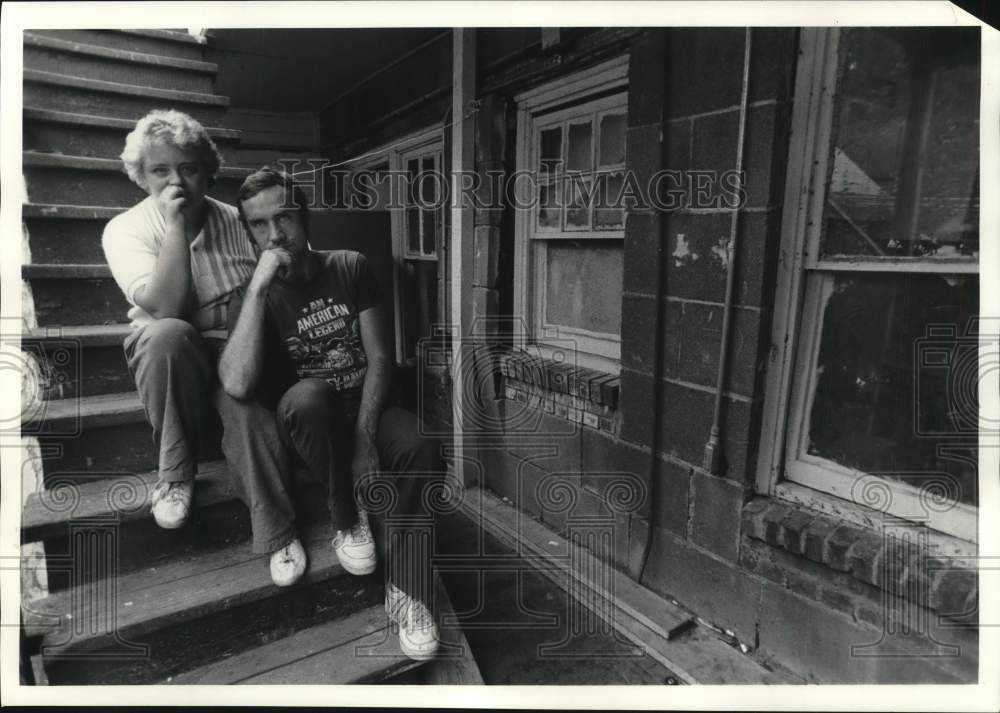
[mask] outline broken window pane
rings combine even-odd
[[[600,121],[600,129],[599,133],[600,139],[599,166],[617,166],[625,163],[626,127],[625,114],[610,114],[602,117]]]
[[[546,300],[545,319],[547,323],[567,326],[599,333],[619,334],[621,321],[621,283],[623,246],[621,240],[588,240],[584,241],[550,241],[547,248],[546,275]]]
[[[567,206],[565,230],[584,230],[590,226],[590,207],[593,202],[593,179],[589,176],[576,175],[572,177],[567,177],[565,181],[566,199]]]
[[[822,255],[867,256],[953,257],[978,254],[979,33],[977,28],[855,28],[840,33],[838,79],[832,139],[829,182],[821,248]]]
[[[604,229],[624,227],[624,207],[620,200],[620,195],[622,191],[624,180],[624,173],[601,174],[598,179],[598,190],[594,213],[594,229]]]
[[[539,190],[538,227],[551,228],[560,228],[561,211],[558,196],[557,184],[553,183],[540,185]]]
[[[843,273],[826,277],[831,286],[822,319],[814,398],[807,426],[808,438],[807,452],[853,469],[904,482],[915,487],[946,479],[961,502],[976,504],[975,458],[959,458],[945,446],[963,435],[974,440],[978,425],[978,347],[973,318],[978,315],[978,277],[966,275]]]

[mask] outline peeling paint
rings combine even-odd
[[[690,249],[690,244],[683,233],[678,233],[676,237],[675,249],[672,254],[674,258],[675,267],[681,267],[687,263],[696,261],[701,257]]]
[[[728,238],[724,237],[720,237],[715,246],[711,247],[711,253],[721,264],[724,270],[728,269],[730,261],[730,242]]]

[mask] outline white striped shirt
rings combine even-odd
[[[256,263],[256,255],[250,238],[240,222],[236,208],[206,196],[206,219],[203,229],[190,243],[192,282],[197,308],[188,320],[199,330],[212,336],[226,336],[228,298],[232,290],[251,279]],[[133,327],[140,327],[152,321],[152,317],[134,302],[136,290],[148,283],[154,271],[161,243],[166,231],[166,224],[154,198],[150,196],[132,208],[112,219],[103,231],[102,244],[107,261],[117,283],[132,306],[127,315]]]

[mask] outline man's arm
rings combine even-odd
[[[162,191],[157,199],[160,210],[166,222],[166,232],[161,243],[154,270],[148,282],[136,290],[133,297],[136,304],[156,319],[171,317],[183,318],[190,309],[191,277],[189,243],[185,218],[182,210],[186,202],[181,189],[170,185]]]
[[[368,473],[378,470],[378,458],[375,446],[375,437],[380,417],[387,403],[390,387],[391,359],[389,352],[389,339],[382,306],[378,304],[361,312],[359,316],[361,337],[367,360],[367,367],[356,426],[354,454],[352,464],[352,474],[356,480]]]
[[[262,254],[247,289],[239,317],[220,358],[218,368],[221,385],[228,395],[244,401],[254,395],[265,361],[265,337],[264,320],[266,312],[266,299],[268,288],[280,268],[291,264],[291,255],[283,249],[270,249]]]

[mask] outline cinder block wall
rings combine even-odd
[[[651,519],[655,532],[643,583],[689,604],[708,618],[734,630],[741,640],[754,645],[760,585],[739,566],[741,509],[754,480],[753,466],[761,392],[759,379],[770,321],[768,304],[774,250],[778,240],[796,40],[795,29],[753,31],[744,167],[747,202],[739,213],[735,255],[736,285],[730,348],[730,366],[723,404],[723,464],[717,476],[701,468],[712,422],[726,285],[725,242],[730,239],[732,211],[727,208],[631,212],[627,223],[623,312],[622,439],[647,447],[656,447],[658,488]],[[630,104],[629,152],[658,158],[647,170],[730,170],[736,167],[745,30],[704,28],[649,33],[636,43],[631,57],[630,94],[645,97]],[[658,433],[650,415],[659,410]],[[655,350],[657,325],[662,346]]]
[[[479,412],[475,425],[490,424],[489,438],[472,439],[484,484],[557,531],[586,539],[586,518],[603,515],[601,528],[612,522],[612,546],[602,551],[613,564],[655,591],[680,601],[705,619],[731,631],[762,660],[777,660],[810,680],[826,682],[946,682],[975,680],[977,659],[975,630],[950,626],[937,613],[973,609],[978,595],[973,576],[939,576],[927,583],[928,599],[904,604],[928,622],[929,632],[917,637],[885,637],[886,611],[896,605],[908,582],[880,582],[871,534],[809,510],[794,508],[753,492],[770,329],[798,44],[796,28],[753,29],[744,161],[746,202],[739,212],[729,373],[723,400],[723,465],[715,475],[701,467],[713,414],[726,277],[723,246],[730,235],[730,210],[629,210],[625,227],[620,379],[594,377],[556,389],[539,386],[531,365],[486,352],[472,395]],[[538,36],[522,31],[481,31],[476,168],[515,167],[514,94],[625,52],[630,55],[627,166],[642,186],[659,169],[725,171],[736,167],[745,34],[743,28],[674,28],[670,29],[577,31],[556,49],[542,50]],[[500,214],[477,214],[476,247],[482,263],[473,280],[486,315],[511,318],[514,211],[507,206]],[[424,103],[395,116],[379,132],[379,141],[425,127],[446,101],[428,77]],[[644,485],[644,499],[626,512],[609,504],[606,474],[629,473]],[[446,388],[425,389],[426,408],[448,412]],[[554,507],[554,486],[568,486],[575,495],[569,508]],[[350,150],[361,149],[364,139],[353,138]]]

